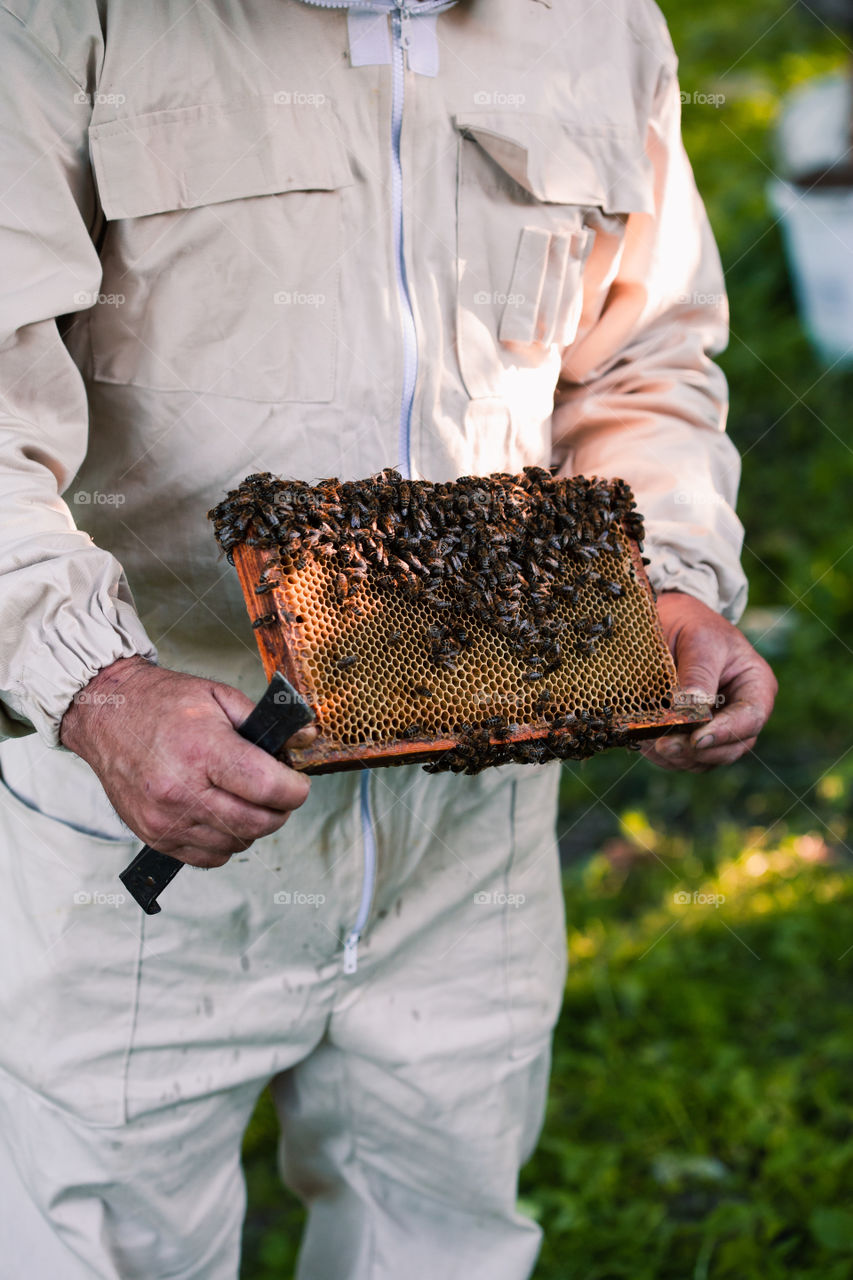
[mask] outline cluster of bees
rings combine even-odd
[[[524,664],[523,680],[537,690],[536,705],[544,712],[552,696],[546,681],[572,654],[588,658],[613,632],[613,618],[607,606],[622,595],[625,587],[600,570],[604,553],[620,556],[619,533],[642,544],[643,528],[630,489],[623,481],[557,477],[541,467],[528,467],[520,474],[501,473],[440,483],[407,480],[390,468],[362,481],[321,480],[314,485],[264,474],[251,475],[210,513],[219,543],[230,559],[237,544],[276,549],[282,572],[303,569],[311,557],[330,562],[334,594],[342,613],[363,616],[359,601],[364,584],[428,605],[431,618],[425,639],[435,668],[452,670],[472,643],[469,618],[495,629]],[[517,726],[496,715],[458,728],[459,745],[426,767],[434,772],[447,769],[475,772],[489,764],[588,755],[622,740],[611,724],[612,710],[604,707],[596,713],[551,718],[548,736],[529,743],[508,740]],[[588,587],[601,602],[601,617],[554,608],[557,601],[576,606]],[[268,569],[255,589],[260,594],[277,585]],[[336,664],[342,675],[350,664],[345,654]],[[416,738],[421,725],[402,735]],[[266,625],[267,614],[254,625]]]
[[[627,734],[616,729],[612,725],[613,709],[606,706],[595,712],[582,711],[576,716],[567,714],[554,717],[546,734],[527,741],[503,741],[518,727],[503,717],[492,717],[477,724],[465,724],[460,727],[457,745],[423,767],[430,773],[447,772],[477,774],[485,768],[509,763],[540,764],[556,759],[585,759],[609,747],[624,746],[638,751],[639,744],[630,740]]]

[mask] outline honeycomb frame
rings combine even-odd
[[[554,738],[554,719],[595,714],[606,704],[612,711],[608,726],[622,743],[690,730],[711,718],[710,706],[688,700],[680,690],[638,544],[621,531],[616,536],[621,554],[602,556],[608,574],[624,586],[623,596],[608,605],[614,620],[612,636],[599,642],[594,656],[571,656],[547,680],[551,697],[545,706],[524,675],[526,663],[494,629],[465,617],[473,641],[452,669],[436,667],[423,636],[430,622],[447,621],[431,604],[381,592],[366,582],[359,598],[361,618],[342,610],[334,589],[335,569],[312,558],[302,569],[280,570],[277,550],[242,543],[233,548],[233,557],[267,678],[279,669],[315,711],[320,734],[312,746],[286,753],[292,766],[311,775],[357,768],[433,762],[459,746],[467,728],[498,716],[510,721],[510,730],[488,734],[494,747]],[[593,587],[583,587],[578,605],[557,604],[555,608],[582,613],[584,605],[602,607]],[[261,595],[255,589],[275,571],[279,580]],[[571,743],[572,728],[565,728],[557,736]]]

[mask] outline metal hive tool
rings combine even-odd
[[[663,636],[641,554],[642,525],[627,485],[618,481],[555,478],[541,468],[527,468],[520,476],[467,477],[442,485],[406,481],[390,469],[362,482],[321,481],[316,487],[263,475],[251,476],[210,513],[220,543],[237,569],[267,676],[280,669],[315,711],[321,734],[312,747],[288,753],[294,766],[311,774],[358,767],[424,762],[429,770],[473,771],[512,760],[535,763],[554,758],[582,758],[602,749],[693,726],[710,718],[710,708],[684,698]]]

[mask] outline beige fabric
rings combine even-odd
[[[345,13],[285,0],[224,0],[216,9],[182,0],[161,3],[10,0],[0,8],[4,190],[0,211],[0,389],[0,674],[6,734],[34,727],[52,744],[69,699],[104,663],[137,651],[259,691],[261,679],[234,574],[219,559],[204,513],[228,486],[257,468],[307,477],[367,474],[400,458],[401,335],[390,226],[389,68],[348,66]],[[549,461],[552,400],[562,364],[565,380],[555,421],[555,456],[566,468],[627,476],[649,518],[653,578],[658,586],[681,586],[736,617],[744,602],[739,526],[732,512],[738,462],[723,432],[725,383],[706,355],[724,343],[726,310],[718,261],[677,135],[678,98],[672,49],[652,4],[467,0],[437,18],[442,65],[437,78],[408,74],[402,148],[407,265],[421,356],[410,438],[413,472],[434,479]]]
[[[170,888],[162,915],[150,920],[127,898],[116,902],[116,873],[131,847],[75,832],[0,789],[0,875],[5,886],[4,928],[0,933],[0,1018],[5,1029],[0,1052],[0,1179],[0,1257],[21,1262],[10,1274],[105,1280],[234,1280],[243,1203],[238,1144],[259,1089],[273,1076],[284,1124],[284,1175],[312,1207],[300,1280],[523,1280],[534,1266],[539,1230],[515,1211],[517,1169],[536,1141],[544,1103],[550,1037],[565,974],[564,928],[553,820],[559,765],[429,780],[414,768],[375,771],[370,777],[380,877],[355,976],[343,976],[339,954],[360,894],[359,779],[349,774],[317,779],[315,797],[278,833],[214,873],[187,868]]]

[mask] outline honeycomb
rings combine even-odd
[[[321,733],[313,747],[289,753],[292,764],[310,773],[418,761],[469,773],[504,761],[583,757],[601,749],[708,719],[707,708],[687,705],[680,699],[675,668],[660,628],[638,545],[626,532],[624,519],[610,527],[607,545],[598,545],[591,575],[588,560],[563,558],[564,581],[573,585],[572,599],[552,599],[547,615],[562,636],[578,636],[579,621],[607,616],[608,625],[592,644],[571,646],[549,670],[505,634],[457,601],[450,608],[391,589],[369,571],[358,584],[357,605],[342,595],[340,565],[333,555],[284,555],[274,539],[253,537],[250,526],[240,530],[228,551],[237,567],[267,676],[280,669],[314,708]],[[450,662],[437,661],[430,635],[446,627],[464,628],[466,643]],[[612,594],[603,596],[601,581],[610,586]],[[494,530],[484,526],[482,537],[494,536]]]

